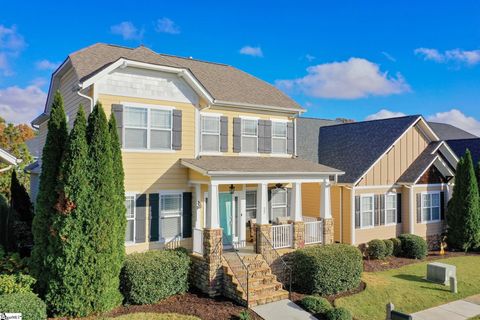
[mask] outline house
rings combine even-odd
[[[330,121],[306,118],[297,119],[297,138],[299,142],[297,152],[299,157],[339,169],[345,172],[331,188],[331,205],[334,222],[334,241],[358,245],[363,244],[373,239],[386,239],[395,237],[402,233],[412,233],[426,238],[430,246],[437,245],[445,224],[445,207],[451,193],[452,180],[458,159],[447,143],[441,139],[422,116],[417,115],[396,118],[341,124]],[[312,195],[317,193],[318,185],[303,184],[303,197],[312,194],[307,202],[304,197],[303,212],[305,216],[315,216],[319,201]]]
[[[465,156],[466,150],[470,151],[472,156],[473,162],[475,166],[479,165],[480,161],[480,138],[470,138],[466,139],[459,139],[447,140],[447,143],[459,158]]]
[[[5,150],[0,148],[0,163],[1,163],[7,166],[0,169],[0,173],[3,172],[10,170],[12,168],[22,162],[22,160],[17,158],[16,157]]]
[[[343,171],[308,160],[296,159],[297,119],[304,110],[295,102],[271,85],[229,65],[159,54],[143,46],[134,49],[98,43],[71,54],[52,75],[45,111],[31,123],[39,129],[38,139],[41,147],[45,142],[50,106],[54,92],[59,90],[63,96],[70,128],[81,103],[88,115],[96,102],[100,102],[108,116],[112,113],[116,118],[121,142],[125,179],[127,218],[126,247],[127,253],[183,246],[192,252],[194,284],[211,295],[224,294],[249,306],[285,298],[285,292],[272,274],[270,267],[278,258],[277,249],[302,247],[309,244],[333,242],[333,225],[329,198],[330,185]],[[305,223],[302,213],[302,187],[304,183],[318,185],[318,198],[325,199],[312,219]],[[248,264],[251,272],[260,267],[259,278],[249,286],[241,275]],[[241,248],[245,258],[240,258],[231,248]]]

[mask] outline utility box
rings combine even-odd
[[[452,265],[436,262],[427,264],[427,281],[429,281],[445,285],[448,285],[450,281],[450,277],[456,278],[456,267]]]

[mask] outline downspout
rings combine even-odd
[[[81,92],[82,88],[79,82],[77,90],[77,94],[82,97],[85,98],[90,101],[90,114],[93,110],[94,104],[94,102],[93,98],[89,96],[84,94]]]

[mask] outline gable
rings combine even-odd
[[[432,165],[420,178],[417,183],[418,184],[434,184],[447,183],[448,181],[436,167],[435,165]]]

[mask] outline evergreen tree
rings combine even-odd
[[[60,165],[68,134],[65,114],[61,94],[57,91],[55,94],[51,109],[50,116],[48,123],[48,131],[42,155],[42,171],[40,177],[39,189],[32,227],[34,246],[32,251],[31,268],[31,272],[37,280],[37,290],[42,295],[45,293],[46,285],[49,275],[48,269],[49,265],[48,258],[49,254],[48,247],[51,231],[51,220],[55,212],[54,206],[57,201],[57,197],[56,188]]]
[[[1,193],[0,196],[0,246],[4,248],[6,248],[7,241],[8,235],[8,221],[10,209],[9,206],[7,199]]]
[[[480,243],[480,198],[476,176],[471,155],[468,149],[466,153],[460,160],[457,166],[455,178],[455,183],[452,197],[448,204],[447,221],[448,221],[447,234],[447,241],[450,247],[461,249],[465,251],[477,247]]]
[[[93,311],[106,311],[121,303],[122,297],[119,291],[119,276],[122,264],[119,258],[118,239],[119,222],[118,216],[115,212],[115,194],[111,140],[107,118],[101,105],[97,103],[89,117],[87,130],[88,154],[89,163],[88,168],[89,185],[92,191],[86,218],[85,232],[89,235],[88,245],[95,254],[92,258],[89,274],[92,280],[91,286],[96,297],[93,306]]]
[[[12,220],[11,222],[13,234],[11,238],[13,241],[13,248],[9,249],[18,252],[23,256],[29,256],[31,248],[33,245],[33,238],[31,230],[32,229],[33,209],[28,193],[25,188],[20,182],[17,177],[17,173],[13,169],[11,177],[11,185],[10,189],[11,199],[11,216]]]
[[[89,187],[88,182],[88,148],[86,138],[86,119],[82,105],[79,110],[72,130],[69,137],[61,167],[59,182],[57,193],[56,213],[52,221],[52,226],[54,234],[50,243],[53,252],[51,272],[47,288],[46,301],[50,313],[55,316],[64,316],[77,317],[86,316],[92,312],[92,304],[96,298],[91,289],[88,269],[93,267],[90,263],[94,252],[87,247],[89,235],[84,232],[85,219],[90,198],[95,195]]]

